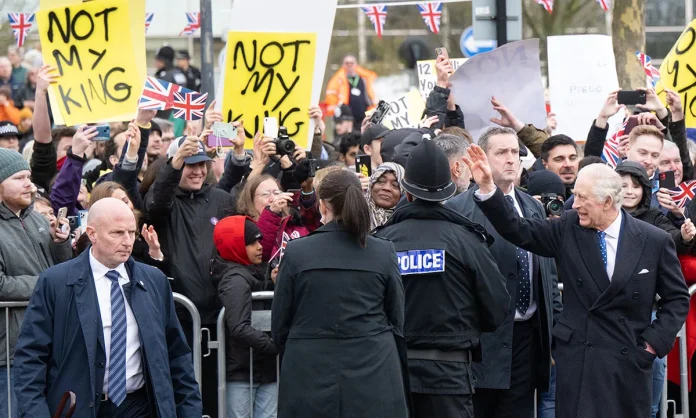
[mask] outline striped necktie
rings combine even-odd
[[[111,270],[105,275],[111,282],[111,335],[108,386],[108,396],[117,407],[122,403],[126,396],[126,350],[127,320],[125,308],[125,301],[118,281],[120,276],[118,272]]]

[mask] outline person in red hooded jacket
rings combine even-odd
[[[265,279],[265,266],[262,262],[262,233],[251,218],[244,216],[230,216],[219,221],[215,227],[213,237],[217,252],[211,263],[211,272],[214,280],[218,283],[218,296],[225,309],[226,345],[227,418],[249,417],[251,407],[256,418],[275,418],[277,407],[276,372],[276,358],[277,350],[269,334],[251,327],[251,310],[270,310],[271,301],[252,301],[252,292],[267,290],[272,290],[272,283]],[[253,363],[253,391],[250,395],[250,348],[254,348]]]

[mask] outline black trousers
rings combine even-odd
[[[444,395],[428,394],[412,393],[413,418],[474,418],[474,410],[471,394],[463,395]]]
[[[208,415],[211,417],[218,417],[217,400],[217,352],[211,349],[211,355],[204,357],[208,351],[207,340],[204,339],[201,343],[201,377],[202,393],[201,393],[203,409],[203,415]],[[179,317],[188,344],[193,353],[193,324],[190,322],[185,322]],[[202,324],[202,327],[210,329],[210,337],[213,342],[217,339],[217,329],[215,324],[209,325]]]
[[[532,418],[534,414],[534,395],[536,384],[538,361],[541,354],[538,320],[538,315],[535,315],[527,321],[515,322],[513,333],[512,362],[511,367],[510,388],[505,390],[493,389],[476,389],[474,396],[474,409],[476,418]]]
[[[118,406],[112,403],[110,400],[102,401],[100,403],[97,418],[151,418],[148,399],[146,389],[142,387],[142,389],[127,395],[124,401]]]

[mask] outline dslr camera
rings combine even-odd
[[[289,137],[287,133],[287,128],[281,125],[278,129],[278,138],[273,141],[276,146],[276,155],[281,157],[285,155],[292,157],[296,147],[296,145]]]
[[[551,215],[560,216],[564,211],[564,201],[562,197],[555,193],[542,193],[541,196],[541,202],[546,212],[547,217]]]

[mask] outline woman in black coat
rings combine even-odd
[[[404,319],[404,293],[395,251],[391,242],[370,236],[370,215],[357,178],[353,173],[343,170],[328,174],[319,187],[320,211],[325,225],[308,236],[290,242],[280,264],[272,310],[272,337],[282,356],[279,389],[278,418],[300,417],[403,418],[408,416],[405,347],[402,334]]]

